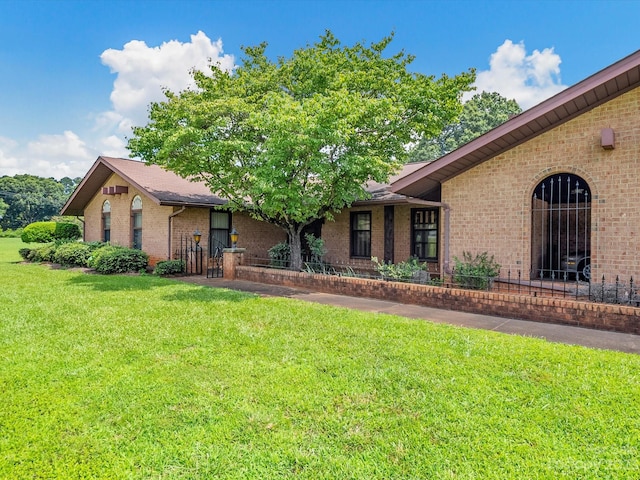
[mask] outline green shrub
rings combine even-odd
[[[19,228],[14,230],[10,229],[4,230],[0,229],[0,238],[20,238],[23,230],[22,228]]]
[[[181,260],[168,260],[164,261],[161,261],[156,264],[154,272],[155,275],[173,275],[182,274],[185,270],[185,262]]]
[[[22,241],[26,243],[48,243],[55,240],[55,236],[56,222],[35,222],[24,227],[21,236]]]
[[[79,226],[75,224],[67,222],[56,222],[55,227],[54,235],[55,239],[59,240],[63,239],[72,240],[76,240],[81,238],[81,232]]]
[[[59,222],[47,221],[45,222],[35,222],[28,225],[24,228],[21,234],[22,241],[26,243],[48,243],[57,240],[77,240],[81,235],[79,227],[75,224],[64,222]]]
[[[54,256],[57,248],[55,244],[52,243],[33,248],[30,248],[28,253],[27,260],[33,262],[50,262],[54,261]]]
[[[70,242],[59,245],[55,252],[54,261],[64,266],[76,266],[85,267],[88,265],[88,261],[91,255],[90,247],[86,244],[78,242]]]
[[[287,268],[290,264],[291,254],[290,245],[286,243],[279,243],[271,247],[268,251],[268,255],[270,259],[270,265],[274,267],[281,268]]]
[[[107,246],[110,244],[105,242],[99,241],[94,241],[92,242],[84,242],[84,244],[88,246],[91,252],[93,252],[98,249],[102,247]]]
[[[418,259],[413,256],[406,261],[395,264],[389,263],[380,263],[377,257],[371,257],[375,270],[381,275],[384,280],[390,280],[407,282],[412,281],[423,283],[427,283],[429,280],[429,275],[426,269],[426,263],[420,263]]]
[[[29,255],[31,251],[31,248],[26,247],[24,248],[20,248],[18,252],[23,259],[24,260],[28,260]]]
[[[146,269],[148,265],[148,255],[144,252],[140,250],[121,247],[108,246],[96,250],[96,254],[92,256],[91,265],[99,274],[108,274],[134,272],[138,272]]]
[[[486,251],[473,257],[470,252],[463,252],[463,258],[461,261],[458,257],[454,257],[454,263],[453,282],[462,288],[466,288],[480,290],[489,290],[493,283],[493,279],[499,275],[501,266],[495,260],[493,254],[490,258]]]
[[[105,245],[99,246],[93,250],[90,257],[87,262],[89,267],[95,269],[97,264],[99,263],[102,255],[105,255],[113,251],[122,249],[125,247],[121,247],[108,244],[103,244]]]

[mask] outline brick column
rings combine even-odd
[[[236,272],[236,266],[241,265],[243,257],[243,255],[246,250],[245,248],[224,248],[223,251],[223,278],[229,280],[234,280],[236,277],[235,270]]]

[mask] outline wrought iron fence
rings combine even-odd
[[[223,276],[223,253],[222,248],[216,247],[211,255],[207,259],[207,263],[206,278],[219,278]]]
[[[182,236],[180,240],[180,244],[175,253],[175,257],[183,262],[184,268],[184,274],[189,275],[202,275],[203,271],[203,265],[204,253],[202,247],[190,237],[186,236]]]
[[[303,261],[303,271],[338,276],[376,279],[380,280],[439,286],[447,288],[458,288],[543,297],[563,298],[601,303],[623,304],[640,307],[640,287],[632,276],[626,281],[617,276],[612,283],[603,276],[598,282],[584,281],[580,278],[571,278],[567,275],[544,277],[540,278],[536,271],[523,277],[521,269],[515,272],[507,271],[506,276],[494,277],[467,275],[456,275],[455,271],[445,274],[420,270],[406,277],[386,275],[375,270],[373,262],[368,269],[361,264],[327,261],[317,262]],[[250,256],[245,261],[245,265],[279,269],[291,269],[289,260]]]

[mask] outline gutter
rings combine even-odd
[[[172,223],[173,217],[174,217],[182,213],[186,210],[186,206],[181,206],[183,207],[179,210],[173,213],[168,216],[168,252],[167,259],[170,260],[171,258],[171,254],[172,246],[171,242],[172,236]]]
[[[84,216],[82,216],[82,219],[80,216],[76,215],[75,218],[82,223],[82,232],[83,242],[86,241],[86,225],[84,220]]]

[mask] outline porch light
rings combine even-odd
[[[232,248],[235,249],[237,247],[237,243],[239,235],[235,227],[233,227],[229,235],[230,235],[230,239],[232,244]]]
[[[201,239],[201,234],[199,230],[197,228],[193,234],[193,239],[196,244],[196,246],[200,243]]]

